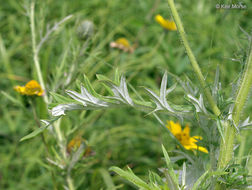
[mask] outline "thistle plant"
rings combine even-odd
[[[39,53],[42,46],[52,33],[57,30],[59,26],[73,16],[69,15],[49,29],[37,45],[34,18],[34,3],[32,3],[29,12],[31,28],[34,65],[39,83],[32,81],[24,86],[18,86],[14,89],[24,95],[43,95],[44,102],[52,119],[41,120],[42,125],[31,133],[21,139],[21,141],[30,139],[38,135],[43,134],[45,146],[50,150],[47,156],[47,162],[57,169],[59,174],[63,176],[65,181],[64,188],[71,190],[76,189],[72,174],[73,169],[83,157],[87,157],[89,150],[88,143],[79,136],[67,143],[67,136],[63,132],[61,127],[64,116],[75,110],[91,110],[124,109],[124,108],[133,109],[143,112],[148,116],[154,116],[157,120],[157,126],[161,126],[170,136],[176,144],[177,149],[169,154],[174,156],[169,156],[164,145],[162,149],[166,165],[165,168],[159,168],[160,174],[150,171],[148,181],[143,180],[135,174],[129,166],[126,171],[115,166],[110,168],[111,175],[118,174],[132,183],[140,189],[155,190],[210,189],[245,188],[252,182],[247,173],[251,173],[251,168],[237,163],[234,154],[235,144],[237,136],[242,130],[247,129],[252,125],[250,118],[242,121],[241,116],[252,85],[252,61],[251,36],[248,35],[249,45],[247,59],[241,74],[235,98],[231,99],[223,97],[219,75],[219,68],[216,68],[216,74],[213,84],[208,84],[188,42],[183,25],[173,0],[168,0],[168,2],[174,21],[169,21],[158,15],[155,20],[167,30],[177,30],[183,43],[191,64],[193,71],[199,82],[199,87],[188,78],[184,80],[164,70],[159,92],[144,86],[138,91],[144,91],[146,96],[142,97],[134,87],[128,82],[126,77],[116,68],[113,80],[104,75],[96,74],[98,81],[104,86],[106,93],[98,93],[86,75],[83,77],[83,81],[78,83],[80,91],[66,90],[64,95],[58,93],[46,91],[46,86],[41,73],[39,58]],[[84,21],[78,28],[78,34],[82,40],[87,40],[93,34],[94,26],[89,22]],[[185,104],[176,104],[170,101],[170,96],[178,87],[183,88]],[[120,38],[114,42],[113,46],[133,54],[133,49],[125,38]],[[190,136],[188,121],[195,124],[200,130],[204,131],[204,136]],[[45,139],[45,134],[53,136],[57,142],[57,146],[49,147]],[[57,74],[57,79],[64,78],[66,87],[72,79],[71,72],[67,78]],[[87,24],[92,30],[85,29],[85,35],[79,31]],[[176,82],[172,85],[168,86],[168,76]],[[182,167],[179,167],[174,163],[178,161],[182,162]],[[176,119],[176,123],[170,119],[165,123],[168,117]],[[31,82],[36,88],[30,89]],[[108,173],[104,172],[105,177],[108,177]],[[186,125],[182,131],[182,125]]]

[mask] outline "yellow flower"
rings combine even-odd
[[[110,47],[113,48],[117,48],[123,50],[123,51],[132,53],[134,50],[133,46],[132,48],[129,42],[126,38],[119,38],[115,41],[110,43]]]
[[[195,136],[191,137],[190,134],[190,129],[188,125],[187,124],[183,131],[182,130],[181,126],[178,122],[176,123],[172,122],[174,121],[167,121],[167,125],[166,126],[176,138],[183,146],[185,149],[190,150],[197,150],[201,151],[205,153],[208,153],[208,150],[205,148],[197,145],[196,142],[198,142],[198,140],[202,140],[202,137],[200,136]]]
[[[69,154],[73,152],[71,151],[76,152],[83,142],[84,144],[85,142],[85,148],[84,155],[82,156],[86,157],[89,156],[94,155],[94,153],[90,146],[87,145],[85,141],[86,140],[81,137],[81,136],[77,135],[79,136],[75,136],[68,144],[67,147],[67,151]]]
[[[83,142],[85,141],[81,138],[83,137],[77,136],[75,137],[68,143],[67,148],[67,152],[71,153],[72,151],[76,151],[80,146],[82,142]]]
[[[160,15],[156,15],[155,18],[156,22],[158,22],[163,28],[167,30],[176,31],[177,29],[176,25],[174,21],[167,20],[165,19]]]
[[[34,80],[29,81],[25,86],[15,86],[14,89],[18,92],[23,95],[27,95],[31,96],[33,95],[42,96],[44,91],[43,90],[38,82]]]

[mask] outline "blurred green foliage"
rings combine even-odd
[[[176,31],[164,33],[163,29],[154,21],[155,14],[160,14],[167,18],[170,18],[167,2],[160,0],[123,0],[88,0],[62,1],[42,0],[36,2],[36,25],[38,37],[46,32],[47,25],[51,25],[70,14],[75,16],[56,31],[44,45],[39,55],[43,75],[48,91],[63,94],[65,89],[77,90],[76,80],[82,81],[85,73],[98,91],[104,94],[104,89],[95,80],[95,74],[102,74],[112,78],[116,67],[126,75],[128,83],[140,90],[139,85],[158,89],[164,69],[181,77],[186,75],[193,81],[197,83],[191,68],[183,46]],[[26,10],[29,6],[29,1],[1,0],[0,12],[0,83],[1,93],[0,102],[0,189],[26,190],[53,189],[51,173],[53,169],[48,164],[45,158],[45,148],[39,136],[33,139],[19,143],[20,139],[35,129],[36,125],[27,97],[22,97],[13,90],[13,86],[22,85],[31,79],[36,79],[36,75],[33,65],[29,20],[26,14]],[[77,167],[79,171],[73,175],[78,189],[100,189],[106,187],[104,180],[104,171],[113,166],[123,167],[129,165],[138,176],[146,177],[149,169],[158,172],[157,168],[164,166],[160,144],[163,143],[168,151],[174,150],[175,146],[170,138],[159,125],[155,118],[129,109],[74,112],[64,117],[62,128],[72,132],[68,134],[69,140],[78,133],[82,134],[94,151],[95,155],[80,162]],[[220,76],[225,98],[232,94],[231,85],[237,80],[246,57],[247,41],[240,27],[249,32],[252,27],[251,17],[252,11],[252,5],[250,0],[244,1],[248,8],[244,10],[216,10],[214,1],[187,1],[177,0],[176,5],[182,18],[189,42],[209,83],[213,82],[217,65],[220,65]],[[84,54],[79,54],[85,41],[78,40],[77,27],[84,20],[91,20],[94,24],[94,36],[90,41]],[[137,43],[136,51],[131,54],[121,52],[110,48],[109,43],[119,37],[126,37],[132,44]],[[65,73],[72,70],[73,78],[66,86],[58,73],[59,66],[64,60]],[[184,103],[182,91],[178,88],[171,97],[173,102]],[[247,104],[243,119],[252,114],[252,102],[250,98]],[[36,97],[36,103],[38,112],[42,106],[42,98]],[[248,153],[252,141],[250,138],[246,143],[245,153]],[[60,184],[64,183],[60,177],[54,176],[59,188]],[[45,112],[39,112],[39,117],[43,119],[49,117]],[[121,178],[114,176],[114,183],[120,184]],[[130,185],[125,184],[123,189],[133,189]],[[170,77],[168,86],[174,83]],[[49,143],[55,143],[53,139],[48,138]],[[166,121],[171,118],[161,118]]]

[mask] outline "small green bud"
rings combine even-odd
[[[80,40],[84,40],[92,36],[94,32],[94,26],[93,22],[89,21],[90,20],[86,20],[82,22],[78,25],[77,29],[77,33],[78,37]]]

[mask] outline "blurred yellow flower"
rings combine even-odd
[[[129,42],[126,38],[118,38],[117,40],[110,43],[110,47],[113,48],[117,48],[123,50],[123,51],[132,53],[134,50],[133,46],[132,48]]]
[[[86,144],[85,145],[85,150],[83,156],[85,157],[89,156],[94,155],[94,153],[90,146],[87,145],[85,141],[86,140],[82,138],[82,137],[78,135],[76,136],[68,143],[67,147],[67,151],[69,154],[73,152],[71,151],[76,152],[78,150],[82,143]]]
[[[81,138],[83,137],[77,136],[75,137],[68,143],[67,148],[67,152],[70,153],[73,151],[76,151],[80,146],[82,142],[83,142],[85,141]]]
[[[44,91],[43,90],[40,85],[36,80],[32,80],[30,81],[24,86],[15,86],[14,89],[18,92],[23,95],[27,95],[31,96],[33,95],[42,96]]]
[[[156,23],[157,21],[164,29],[173,31],[177,30],[177,29],[176,25],[174,21],[170,21],[165,19],[160,15],[159,14],[155,16]]]
[[[181,126],[178,122],[176,123],[172,122],[174,121],[167,121],[167,125],[166,126],[176,138],[181,144],[185,149],[190,150],[197,150],[201,151],[205,153],[208,153],[208,150],[205,148],[197,145],[196,142],[199,142],[197,141],[202,139],[202,137],[200,136],[195,136],[191,137],[190,134],[190,129],[188,125],[187,124],[183,131],[182,130]]]

